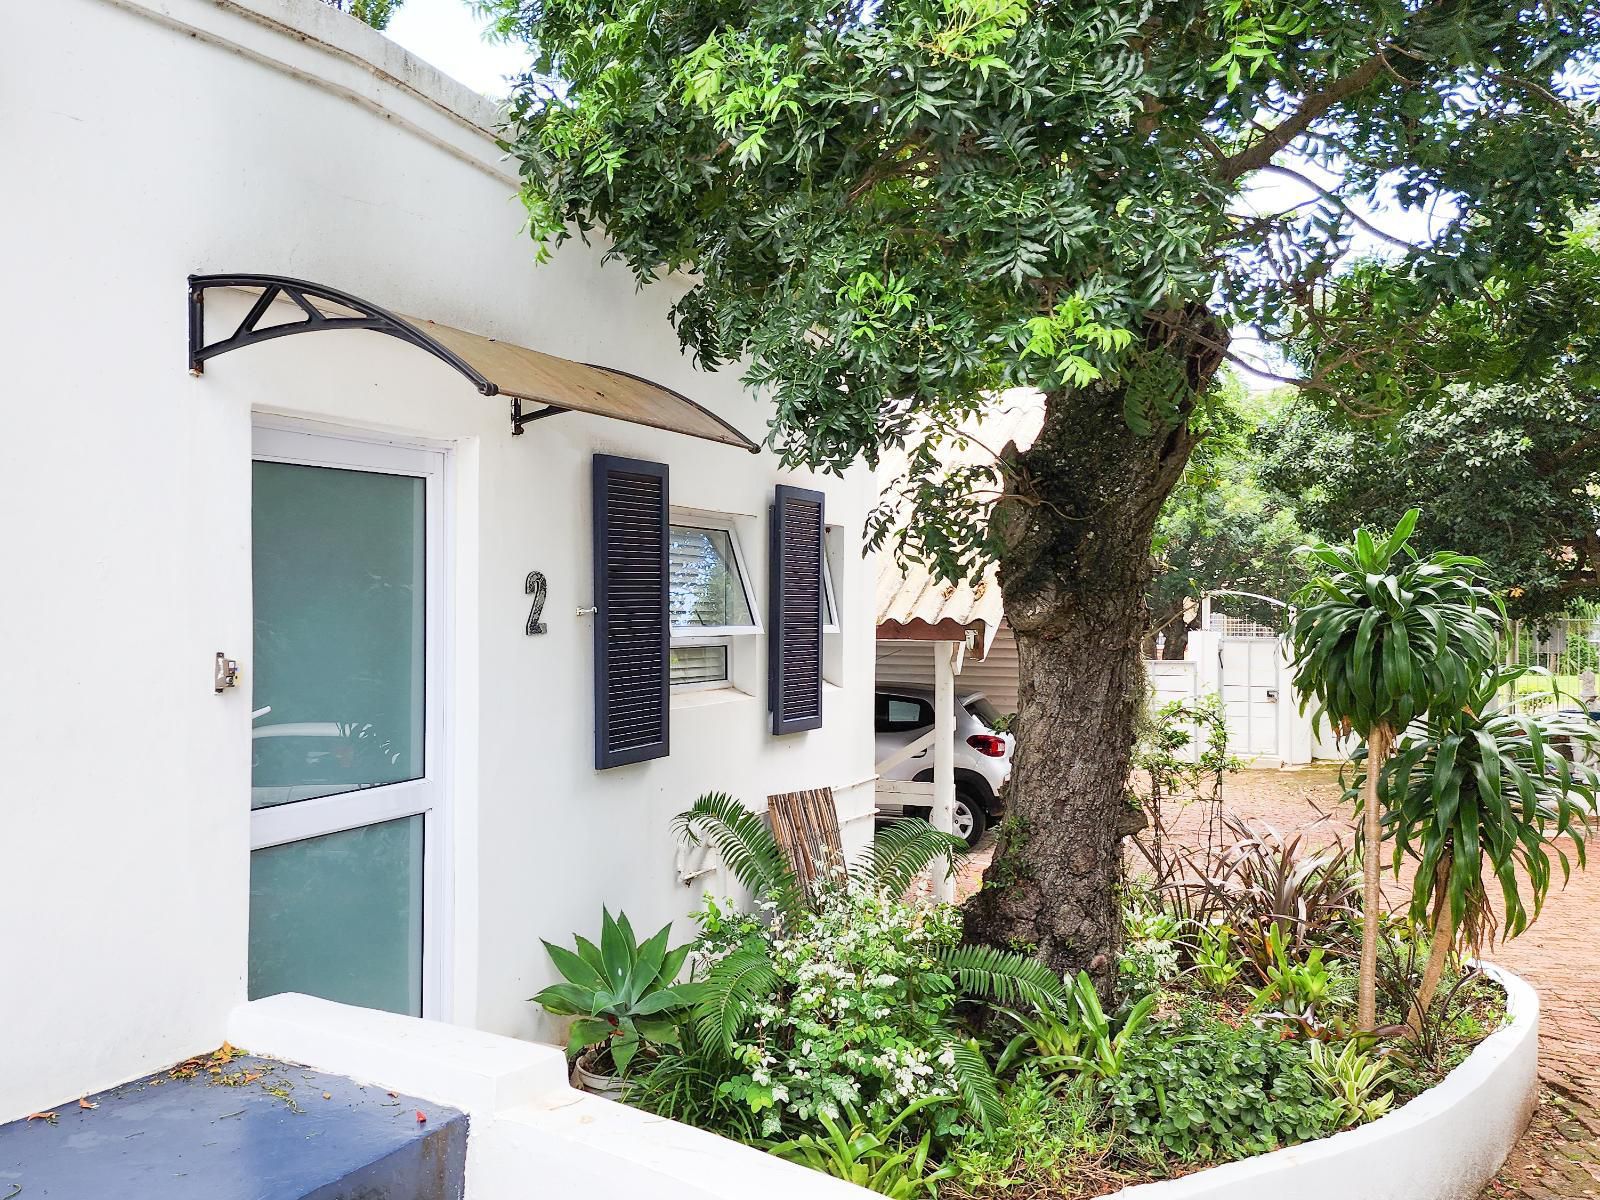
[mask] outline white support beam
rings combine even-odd
[[[954,682],[956,658],[962,647],[961,642],[937,642],[934,646],[934,785],[931,821],[935,828],[948,833],[954,831],[953,816],[955,796],[954,774],[955,688]],[[946,903],[954,901],[954,881],[936,864],[934,868],[933,892],[936,899]]]

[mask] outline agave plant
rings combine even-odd
[[[1323,570],[1295,598],[1297,610],[1288,633],[1303,707],[1314,700],[1320,707],[1315,724],[1325,716],[1340,729],[1360,734],[1375,768],[1387,761],[1397,733],[1425,713],[1458,711],[1475,694],[1482,676],[1494,666],[1501,602],[1479,581],[1485,565],[1477,558],[1444,552],[1422,558],[1408,545],[1420,513],[1413,508],[1386,537],[1358,528],[1352,546],[1316,545],[1303,550]],[[1363,923],[1358,1020],[1366,1030],[1375,1026],[1382,823],[1375,777],[1362,794]]]
[[[600,945],[575,934],[576,952],[545,941],[544,946],[564,981],[547,987],[531,999],[553,1014],[574,1017],[569,1033],[568,1053],[574,1057],[593,1047],[604,1047],[619,1074],[626,1074],[641,1046],[678,1044],[677,1022],[685,1018],[703,990],[698,984],[676,982],[693,947],[691,943],[669,951],[670,924],[640,945],[626,916],[604,910]]]
[[[1568,840],[1579,865],[1584,864],[1586,820],[1594,815],[1599,778],[1593,768],[1568,758],[1563,750],[1580,759],[1600,742],[1595,725],[1586,716],[1517,714],[1496,707],[1496,694],[1527,672],[1519,668],[1489,673],[1459,709],[1434,711],[1422,732],[1404,735],[1397,756],[1383,769],[1382,790],[1388,803],[1387,827],[1394,841],[1395,867],[1408,854],[1418,860],[1411,900],[1411,919],[1419,924],[1432,915],[1432,947],[1410,1020],[1414,1027],[1431,1002],[1450,951],[1460,943],[1475,949],[1494,936],[1496,921],[1488,891],[1488,879],[1497,883],[1503,900],[1505,937],[1516,937],[1537,917],[1552,882],[1554,857],[1566,879],[1572,866],[1562,838]]]

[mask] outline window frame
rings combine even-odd
[[[832,543],[834,534],[838,527],[834,525],[824,525],[822,571],[823,594],[825,599],[825,609],[822,630],[824,635],[841,633],[842,623],[837,593],[834,582]]]
[[[720,646],[725,648],[726,673],[718,679],[675,682],[668,680],[672,692],[706,691],[733,687],[734,638],[759,635],[764,632],[752,575],[740,541],[737,516],[671,505],[668,512],[669,540],[675,529],[713,530],[727,534],[733,560],[733,567],[752,618],[751,625],[699,626],[669,626],[669,650],[702,646]]]

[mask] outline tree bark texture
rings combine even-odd
[[[1198,307],[1148,331],[1146,343],[1180,366],[1187,383],[1175,421],[1136,432],[1124,417],[1125,383],[1048,394],[1044,426],[1030,450],[1008,454],[1007,493],[993,516],[1001,542],[1000,583],[1018,649],[1020,740],[1008,789],[1008,810],[982,891],[966,905],[968,939],[1031,952],[1060,972],[1087,969],[1104,996],[1113,994],[1122,935],[1123,835],[1129,824],[1128,778],[1137,714],[1146,697],[1140,644],[1149,628],[1146,598],[1152,574],[1151,544],[1155,523],[1196,442],[1185,418],[1217,369],[1226,334]]]
[[[1379,723],[1370,730],[1367,740],[1368,753],[1363,793],[1362,817],[1363,821],[1362,854],[1363,885],[1362,943],[1358,983],[1358,1027],[1365,1032],[1376,1028],[1376,989],[1381,903],[1382,815],[1379,791],[1380,775],[1393,747],[1394,733],[1387,725]]]

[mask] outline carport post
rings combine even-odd
[[[954,831],[953,814],[955,796],[954,773],[955,701],[954,675],[955,661],[961,642],[939,641],[934,644],[934,772],[931,822],[937,829],[949,833]],[[937,900],[948,903],[954,900],[954,880],[945,873],[939,864],[934,864],[933,893]]]

